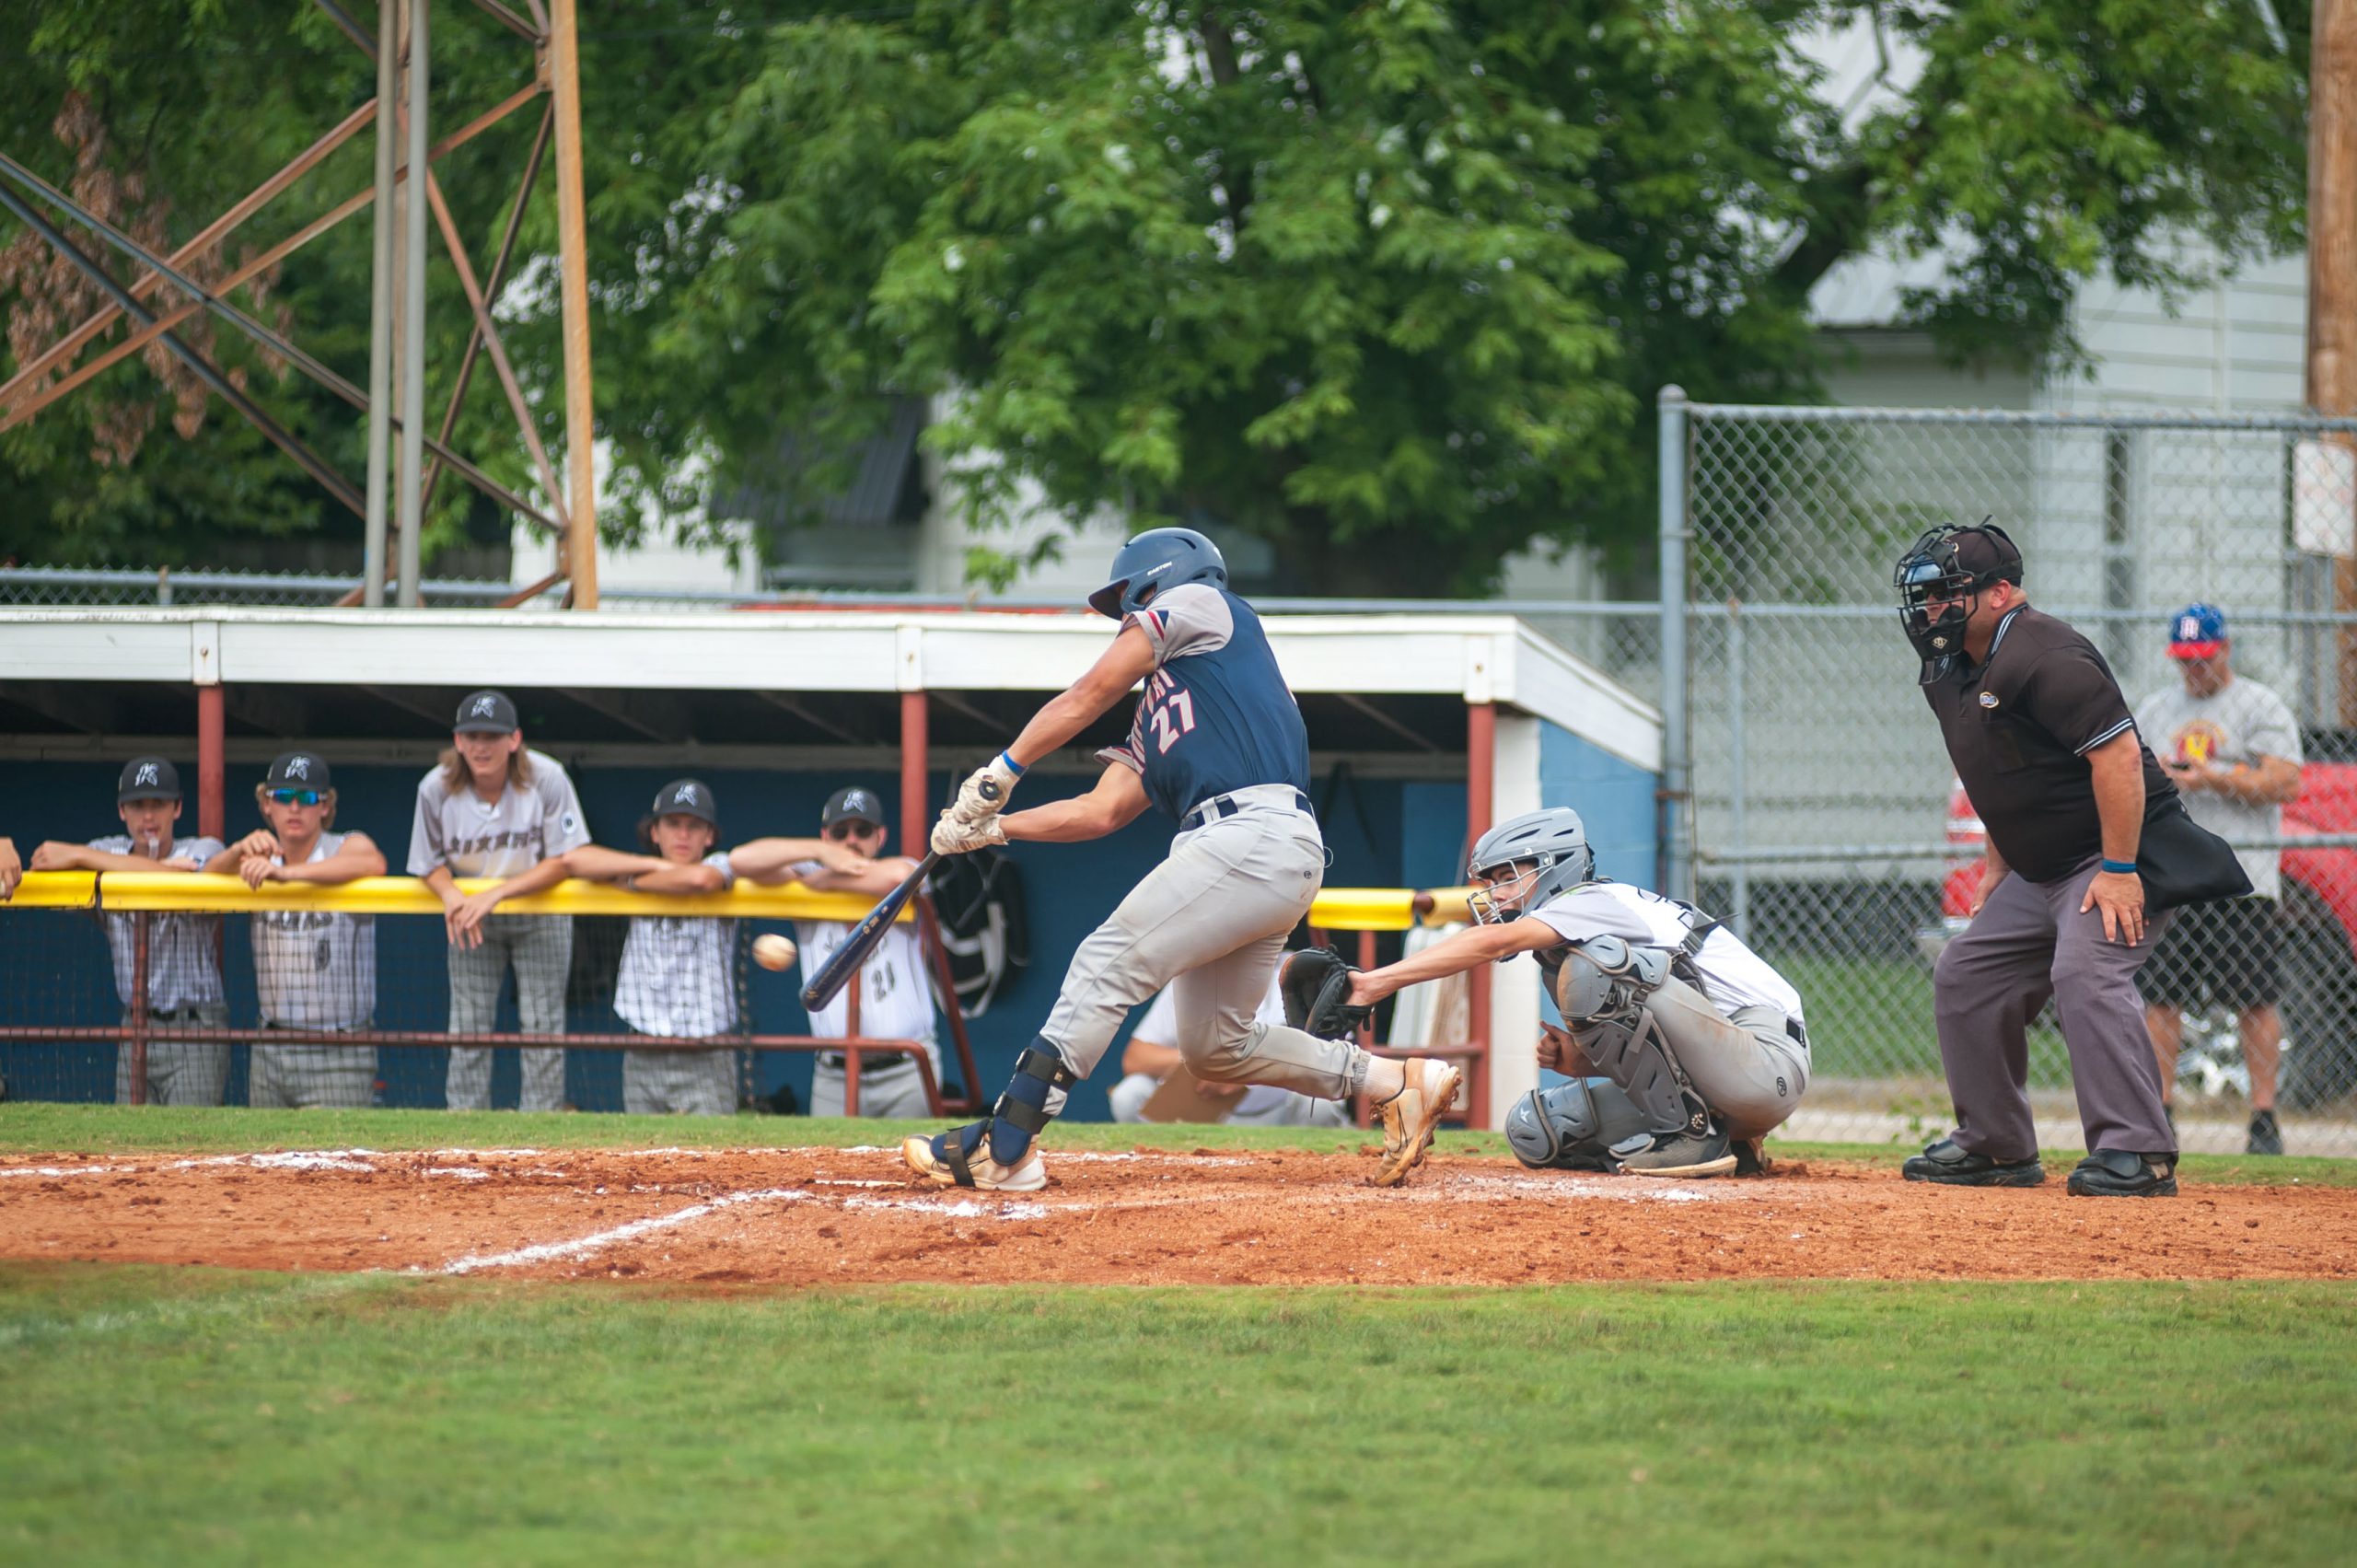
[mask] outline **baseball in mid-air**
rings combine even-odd
[[[765,934],[756,937],[750,949],[754,960],[765,969],[774,971],[782,971],[793,967],[797,956],[797,947],[790,938],[775,934]]]

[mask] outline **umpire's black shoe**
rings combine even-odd
[[[2097,1150],[2080,1162],[2068,1179],[2065,1191],[2075,1196],[2154,1197],[2177,1195],[2178,1187],[2174,1174],[2177,1156],[2170,1155],[2149,1156],[2129,1151]]]
[[[2036,1155],[2023,1160],[2003,1161],[1965,1150],[1950,1137],[1929,1145],[1922,1154],[1907,1159],[1901,1170],[1905,1179],[1945,1184],[1991,1187],[2035,1187],[2042,1184],[2046,1175]]]
[[[2275,1112],[2271,1109],[2254,1111],[2249,1121],[2246,1150],[2246,1155],[2277,1156],[2283,1155],[2284,1148]]]

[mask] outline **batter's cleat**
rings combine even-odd
[[[1035,1191],[1044,1188],[1048,1178],[1036,1144],[1028,1144],[1014,1165],[1004,1165],[992,1156],[987,1144],[991,1123],[988,1119],[941,1134],[908,1136],[901,1145],[902,1159],[917,1176],[940,1186],[964,1186],[981,1191]]]
[[[1922,1154],[1907,1159],[1901,1170],[1906,1180],[1965,1186],[2025,1188],[2040,1186],[2046,1178],[2042,1165],[2036,1155],[2024,1159],[2005,1161],[1969,1152],[1948,1137],[1928,1146]]]
[[[2247,1155],[2256,1156],[2281,1156],[2284,1151],[2282,1136],[2273,1109],[2261,1109],[2254,1112],[2249,1121],[2246,1150]]]
[[[1624,1153],[1625,1145],[1616,1144],[1612,1151],[1622,1173],[1656,1178],[1711,1178],[1736,1171],[1739,1162],[1726,1133],[1714,1122],[1710,1122],[1700,1134],[1683,1128],[1652,1135],[1649,1146]]]
[[[2147,1156],[2129,1151],[2097,1150],[2078,1164],[2067,1180],[2066,1191],[2074,1196],[2158,1197],[2177,1195],[2178,1188],[2174,1173],[2176,1162],[2174,1155]]]
[[[1404,1063],[1404,1084],[1399,1094],[1376,1107],[1385,1132],[1384,1156],[1376,1172],[1368,1178],[1369,1186],[1399,1186],[1409,1171],[1423,1162],[1441,1116],[1454,1103],[1464,1075],[1458,1068],[1436,1059],[1411,1059]]]

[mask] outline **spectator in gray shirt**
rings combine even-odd
[[[2300,795],[2302,750],[2298,726],[2282,698],[2261,683],[2235,675],[2223,611],[2197,602],[2172,617],[2169,652],[2179,667],[2180,683],[2147,697],[2135,710],[2139,730],[2178,789],[2195,822],[2235,844],[2282,836],[2282,807]],[[2275,1112],[2282,1028],[2278,954],[2281,877],[2277,850],[2237,848],[2237,855],[2255,889],[2250,897],[2197,904],[2181,909],[2137,977],[2161,1074],[2165,1103],[2173,1097],[2186,1007],[2225,1006],[2235,1011],[2251,1089],[2247,1153],[2280,1156],[2283,1147]]]

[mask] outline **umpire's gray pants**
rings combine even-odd
[[[494,1028],[502,979],[511,965],[515,972],[521,1029],[527,1034],[557,1034],[565,1031],[564,998],[572,951],[572,918],[565,915],[509,915],[494,913],[481,922],[482,944],[474,948],[449,947],[449,1033],[480,1033]],[[562,1049],[522,1049],[520,1110],[561,1110],[565,1103],[564,1053]],[[490,1109],[491,1050],[454,1046],[450,1051],[446,1087],[447,1104],[452,1109]]]
[[[628,1050],[623,1052],[622,1092],[624,1112],[634,1114],[734,1115],[737,1102],[737,1052],[732,1048],[707,1050]]]
[[[2168,923],[2167,913],[2148,913],[2143,939],[2132,947],[2105,939],[2100,910],[2079,911],[2099,863],[2091,859],[2068,876],[2040,884],[2009,874],[1994,889],[1978,917],[1945,947],[1934,970],[1934,1008],[1940,1051],[1958,1123],[1955,1141],[1970,1152],[2003,1160],[2027,1159],[2038,1148],[2027,1089],[2026,1025],[2051,996],[2068,1053],[2087,1149],[2172,1154],[2177,1145],[2163,1108],[2159,1073],[2134,978]]]
[[[217,1106],[222,1103],[231,1049],[226,1042],[173,1041],[150,1038],[146,1049],[145,1104],[159,1106]],[[149,1011],[151,1028],[183,1023],[208,1028],[225,1028],[229,1020],[227,1004],[197,1004],[173,1011]],[[120,1105],[132,1103],[134,1050],[130,1040],[120,1043],[116,1059],[115,1098]],[[122,1022],[128,1027],[132,1016],[126,1010]]]
[[[1292,786],[1264,785],[1232,793],[1241,809],[1177,836],[1167,858],[1145,877],[1074,953],[1057,1002],[1040,1033],[1081,1077],[1093,1071],[1132,1007],[1174,984],[1178,1048],[1199,1079],[1272,1085],[1327,1099],[1343,1099],[1363,1086],[1371,1059],[1353,1043],[1319,1040],[1297,1029],[1255,1021],[1288,934],[1306,914],[1321,884],[1326,854],[1315,819],[1297,808]],[[1052,1092],[1049,1109],[1061,1110],[1064,1097]]]

